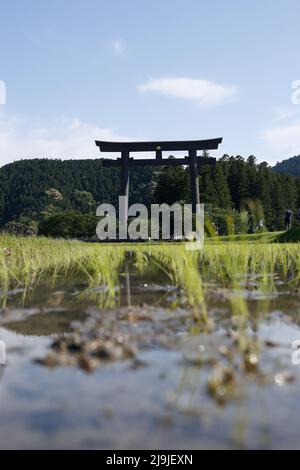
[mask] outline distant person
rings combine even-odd
[[[297,217],[297,218],[300,223],[300,207],[298,210]]]
[[[253,234],[255,233],[254,222],[254,218],[253,214],[251,214],[249,215],[248,224],[248,232],[249,234]]]
[[[218,227],[214,224],[216,223],[212,222],[212,225],[215,232],[215,235],[218,236]]]
[[[293,214],[291,209],[287,209],[285,213],[285,226],[286,230],[287,230],[291,229],[292,225],[292,216]]]

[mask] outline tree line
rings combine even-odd
[[[225,155],[214,165],[199,166],[199,178],[200,198],[201,202],[205,203],[207,208],[206,212],[213,214],[217,212],[230,213],[243,212],[252,213],[255,218],[263,221],[265,227],[269,230],[284,230],[284,219],[285,211],[288,207],[296,214],[300,206],[300,178],[285,174],[275,173],[267,163],[257,163],[256,158],[252,155],[245,159],[240,156],[233,156]],[[177,200],[190,201],[189,168],[165,167],[158,176],[154,193],[154,200],[160,203],[165,201],[171,203]]]
[[[88,226],[93,228],[93,216],[96,206],[104,202],[111,203],[117,206],[120,183],[120,169],[102,167],[102,159],[92,160],[65,160],[33,159],[19,161],[3,166],[0,170],[0,224],[2,228],[34,231],[39,225],[44,226],[56,217],[56,228],[58,224],[59,214],[64,214],[65,220],[67,212],[70,220],[77,220],[74,224],[78,224],[79,215],[89,216]],[[199,185],[201,202],[205,203],[207,219],[223,233],[227,231],[247,231],[248,215],[252,214],[257,225],[262,221],[266,230],[284,230],[284,212],[289,207],[295,214],[300,206],[300,178],[287,174],[275,173],[267,163],[258,163],[253,155],[245,159],[240,156],[225,155],[214,165],[199,166]],[[148,206],[152,203],[190,202],[189,167],[166,166],[164,167],[135,167],[130,174],[130,203],[140,202]],[[230,219],[234,227],[230,229]],[[69,235],[65,229],[64,235]]]

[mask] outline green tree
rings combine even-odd
[[[213,167],[212,174],[212,178],[214,182],[214,185],[217,196],[217,203],[218,207],[223,208],[231,208],[232,205],[227,179],[223,171],[222,166],[218,161],[217,164]]]
[[[74,194],[74,198],[75,208],[79,210],[84,213],[88,213],[94,210],[96,205],[96,202],[92,194],[88,191],[81,191],[77,189],[75,189]]]
[[[71,210],[63,212],[55,213],[41,220],[38,227],[38,234],[41,235],[50,236],[55,238],[59,237],[68,238],[78,238],[83,239],[95,237],[96,233],[97,217],[92,214],[83,214],[78,211]]]
[[[187,174],[183,167],[179,166],[165,166],[162,170],[158,177],[157,185],[154,191],[153,198],[153,202],[161,204],[162,203],[172,204],[179,201],[186,201],[188,197],[187,186]]]

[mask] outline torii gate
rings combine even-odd
[[[216,158],[197,156],[197,150],[210,150],[217,149],[219,144],[222,142],[222,138],[215,138],[217,139],[181,141],[166,141],[144,142],[117,142],[95,141],[101,152],[120,152],[122,157],[115,160],[110,159],[103,161],[103,166],[116,167],[121,166],[121,182],[120,195],[125,196],[124,220],[121,223],[127,223],[128,215],[129,181],[129,168],[140,166],[188,165],[190,169],[190,178],[192,201],[192,212],[196,215],[197,207],[200,202],[198,175],[198,165],[215,164]],[[130,152],[150,152],[156,152],[156,159],[138,159],[130,158]],[[188,151],[188,156],[181,158],[162,158],[162,151]]]

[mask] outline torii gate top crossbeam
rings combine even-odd
[[[217,149],[219,144],[222,142],[222,138],[214,138],[216,139],[200,140],[174,141],[134,142],[115,142],[99,141],[95,141],[96,145],[99,147],[101,152],[131,152],[164,151],[175,151],[198,150],[210,150]]]

